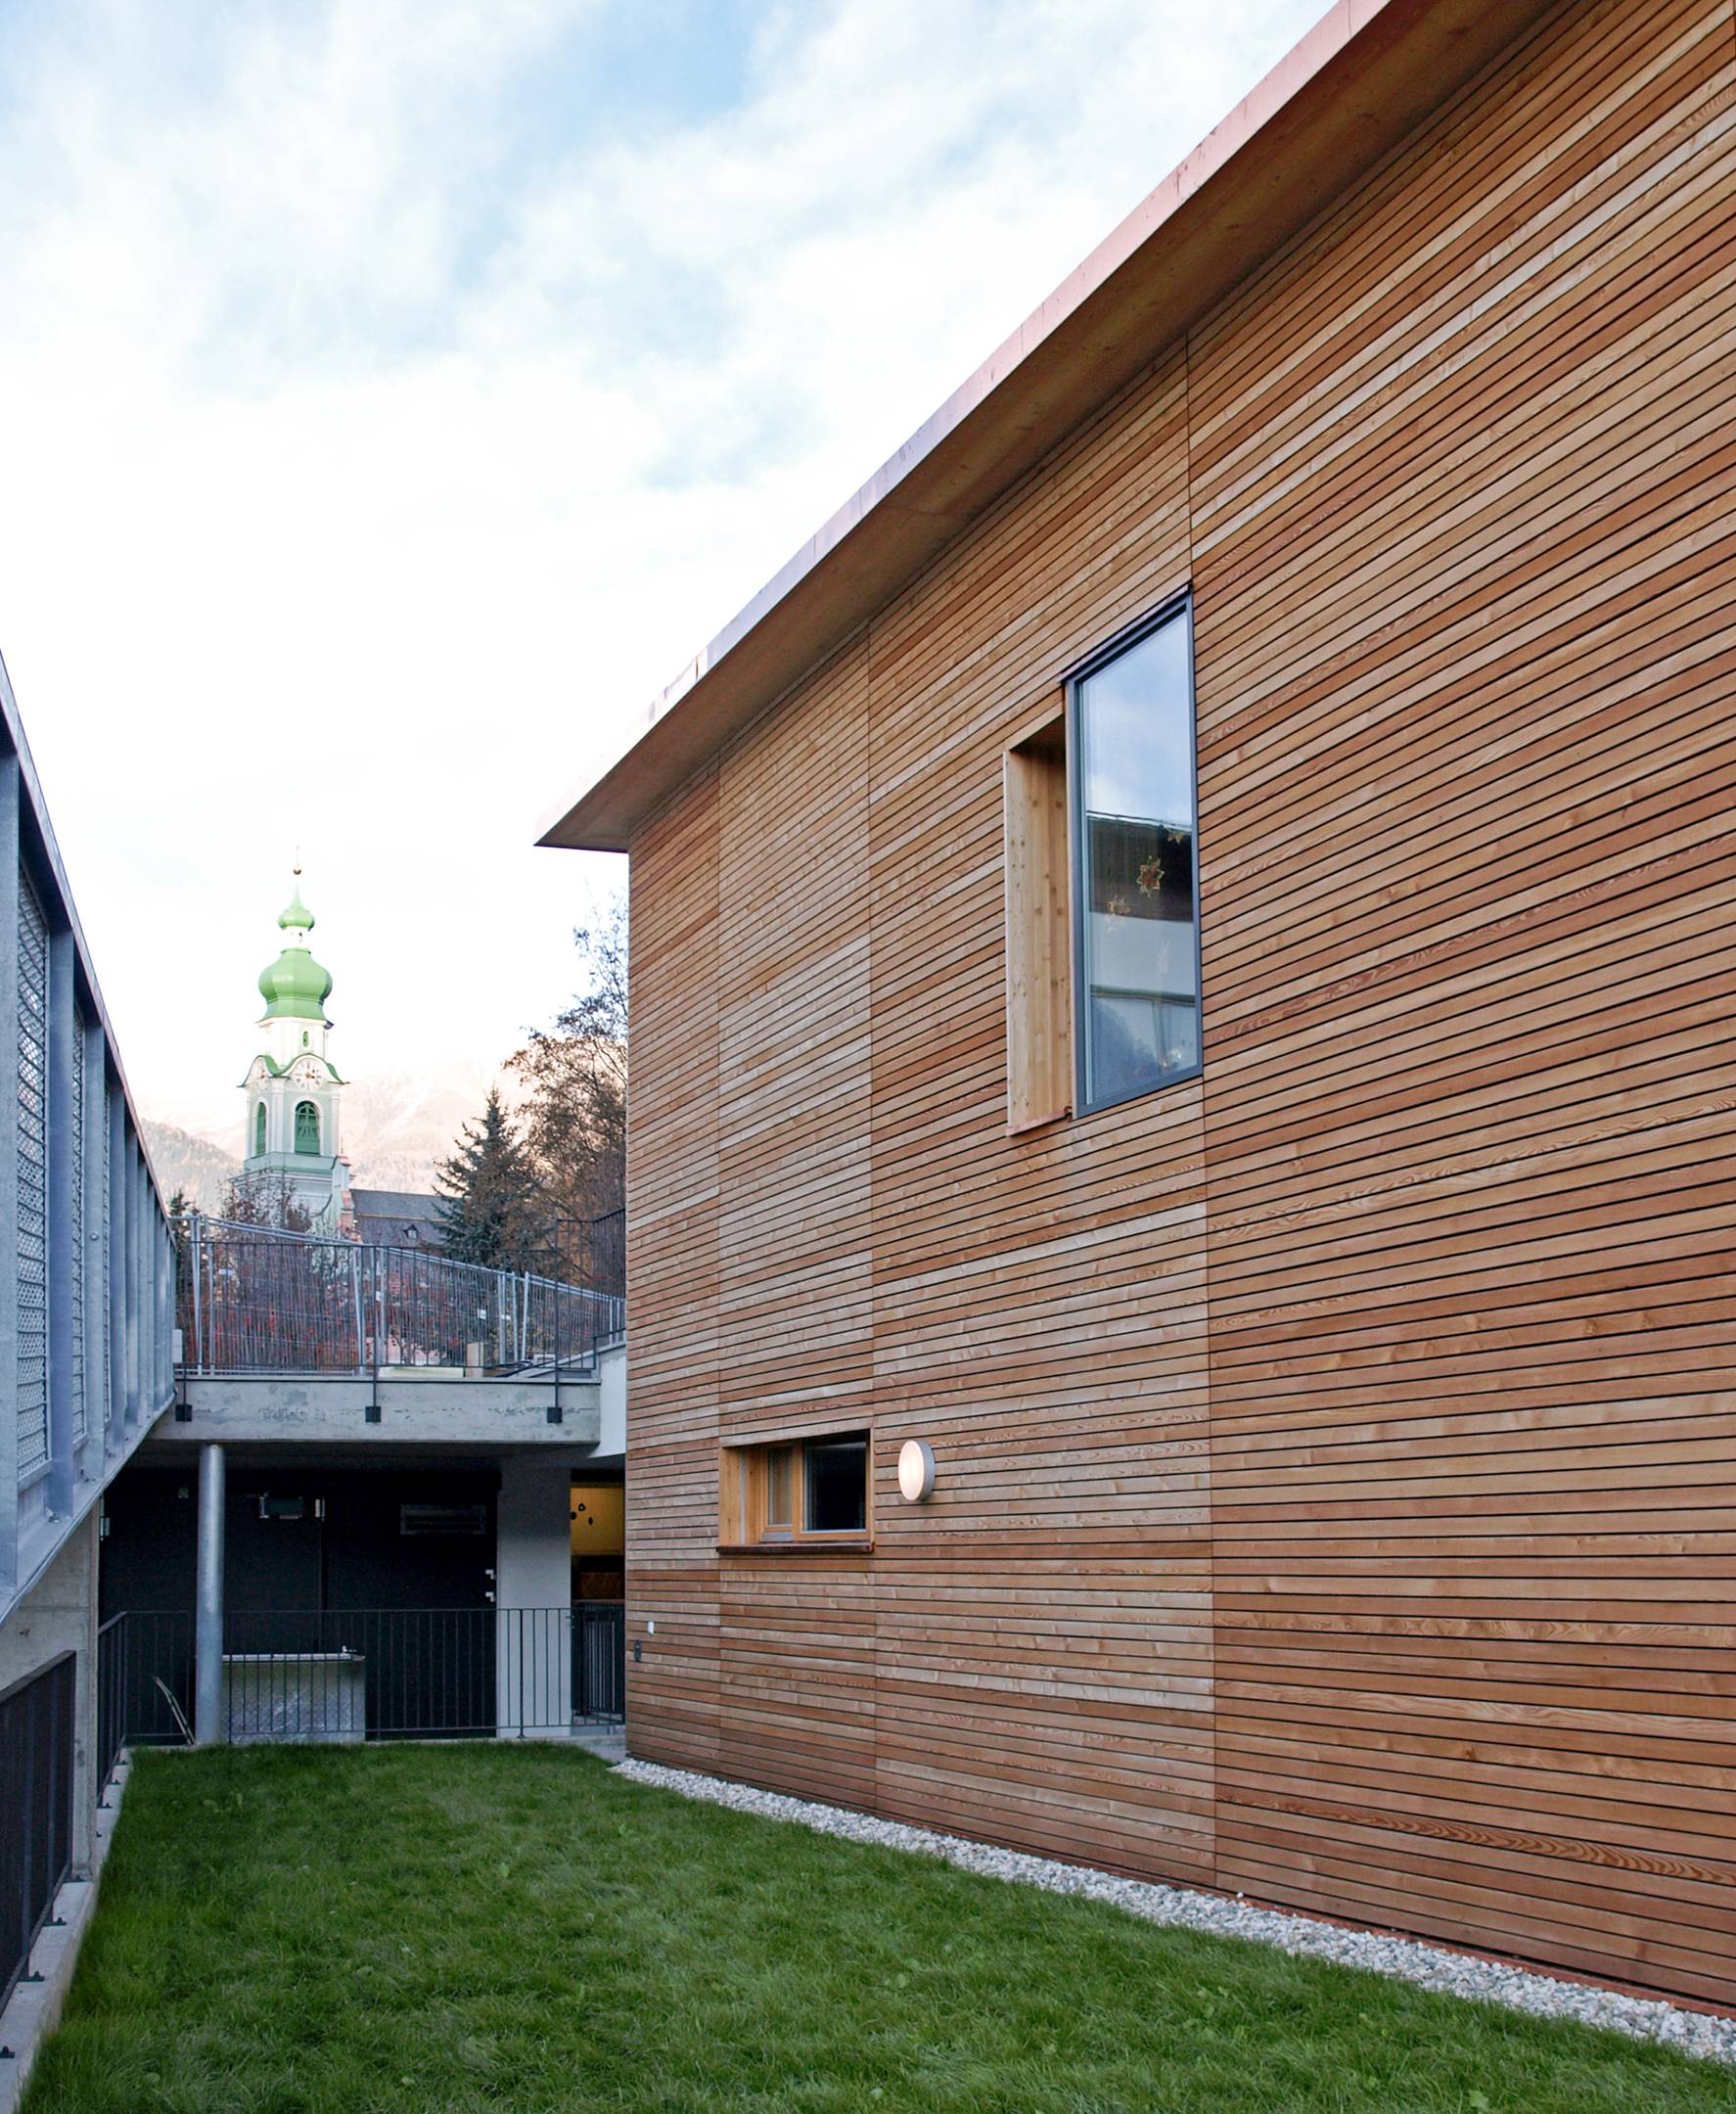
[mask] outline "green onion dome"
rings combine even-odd
[[[297,870],[292,900],[277,921],[287,938],[277,959],[260,974],[258,988],[266,1002],[266,1019],[290,1017],[325,1023],[324,1002],[331,992],[333,981],[330,973],[313,959],[304,937],[313,927],[315,920],[300,899]]]
[[[280,914],[277,922],[281,930],[312,931],[315,922],[314,917],[301,900],[299,890],[299,869],[296,868],[291,903]]]

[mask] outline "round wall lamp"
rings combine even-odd
[[[900,1495],[906,1502],[915,1503],[926,1500],[934,1489],[936,1473],[935,1455],[927,1441],[913,1439],[905,1442],[900,1448],[897,1469]]]

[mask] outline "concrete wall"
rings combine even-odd
[[[626,1441],[627,1372],[625,1345],[617,1345],[600,1352],[598,1362],[598,1394],[599,1415],[597,1460],[624,1456]]]
[[[24,1594],[0,1629],[0,1693],[28,1678],[69,1650],[77,1656],[75,1710],[73,1872],[81,1874],[89,1868],[97,1795],[96,1649],[97,1610],[97,1521],[93,1512],[72,1533],[39,1581]]]
[[[570,1506],[571,1470],[528,1455],[503,1459],[496,1516],[497,1606],[502,1610],[498,1658],[500,1736],[560,1737],[570,1732],[571,1716],[571,1533]]]

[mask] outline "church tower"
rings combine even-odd
[[[340,1231],[348,1171],[341,1159],[340,1097],[343,1081],[327,1055],[328,1021],[324,1007],[333,986],[330,973],[313,959],[307,940],[315,921],[300,898],[298,865],[292,899],[277,921],[284,938],[277,958],[259,975],[258,988],[267,1004],[260,1024],[265,1039],[243,1083],[247,1099],[243,1174],[275,1192],[283,1185],[311,1216],[315,1232]]]

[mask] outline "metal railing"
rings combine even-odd
[[[588,1219],[582,1230],[582,1273],[586,1282],[607,1293],[624,1298],[626,1213],[623,1207]]]
[[[567,1607],[230,1612],[225,1619],[222,1718],[232,1743],[354,1744],[364,1740],[545,1735],[580,1724],[620,1723],[624,1706],[624,1610],[620,1602],[582,1601]],[[128,1611],[103,1627],[109,1654],[102,1686],[114,1697],[104,1746],[188,1743],[192,1735],[194,1618],[177,1611]]]
[[[572,1604],[572,1672],[574,1718],[580,1722],[599,1723],[624,1723],[625,1700],[625,1643],[624,1603],[617,1601],[579,1601]]]
[[[26,1968],[30,1951],[71,1864],[76,1667],[69,1653],[0,1697],[0,2009]]]
[[[96,1642],[97,1686],[97,1750],[95,1760],[96,1778],[99,1794],[108,1787],[125,1741],[125,1700],[123,1652],[127,1633],[126,1615],[117,1615],[99,1625]]]
[[[178,1314],[185,1370],[200,1375],[256,1372],[365,1372],[380,1367],[480,1367],[497,1373],[589,1365],[598,1347],[624,1330],[624,1302],[617,1296],[519,1271],[493,1270],[418,1251],[238,1224],[194,1214],[178,1224]]]

